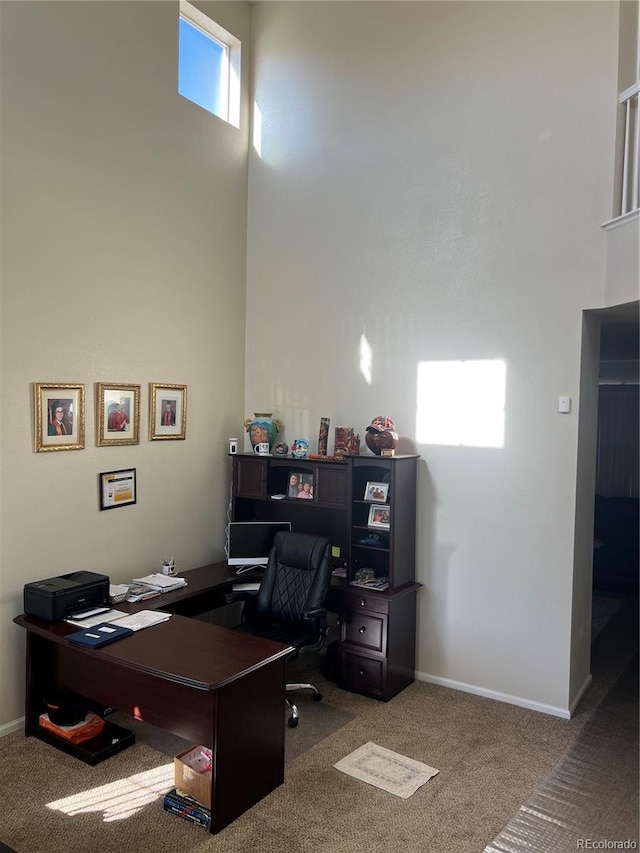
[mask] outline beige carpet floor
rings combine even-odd
[[[325,695],[322,704],[300,697],[301,721],[297,730],[287,730],[288,752],[284,784],[216,836],[162,811],[162,796],[172,785],[172,762],[161,741],[148,742],[141,736],[133,747],[92,768],[32,738],[25,740],[19,731],[0,739],[0,799],[3,805],[0,839],[19,853],[140,853],[159,850],[186,853],[235,853],[257,849],[265,853],[385,853],[398,850],[419,853],[479,853],[495,839],[572,746],[637,649],[637,612],[635,632],[627,625],[620,634],[631,646],[606,663],[605,654],[594,654],[594,680],[571,722],[427,683],[415,683],[386,704],[337,689],[320,674],[314,679]],[[339,772],[332,765],[369,741],[439,769],[439,773],[406,801]],[[598,637],[597,644],[612,653],[617,615]],[[316,733],[301,749],[291,748],[296,737],[316,726]],[[602,774],[616,771],[604,764]],[[260,773],[259,766],[245,771]]]
[[[638,737],[638,659],[637,655],[630,663],[586,724],[567,752],[498,836],[486,849],[486,853],[529,853],[534,838],[536,853],[571,853],[592,842],[592,849],[605,849],[602,844],[627,844],[626,849],[637,849],[639,843],[638,832],[639,789],[638,784],[639,760]]]

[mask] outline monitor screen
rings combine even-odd
[[[269,555],[276,533],[280,531],[291,531],[291,522],[230,522],[229,527],[228,550],[228,565],[233,566],[262,566],[267,564]]]

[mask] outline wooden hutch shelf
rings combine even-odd
[[[290,521],[294,530],[328,537],[334,549],[334,574],[327,607],[338,614],[341,627],[339,647],[339,686],[383,700],[390,699],[414,680],[415,658],[416,596],[421,585],[415,582],[417,455],[377,456],[371,454],[347,457],[339,461],[242,453],[233,455],[232,521]],[[313,499],[287,498],[290,477],[293,473],[313,481]],[[381,591],[352,585],[364,568],[376,579],[388,582],[388,588]],[[369,499],[371,482],[385,485],[386,498]]]

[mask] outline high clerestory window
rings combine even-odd
[[[240,60],[241,42],[187,1],[180,0],[178,58],[178,90],[179,94],[234,126],[239,128],[240,102]]]

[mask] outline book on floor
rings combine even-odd
[[[164,810],[189,821],[203,826],[207,828],[210,826],[211,818],[211,811],[192,797],[184,792],[174,788],[166,794],[163,801],[163,806]]]

